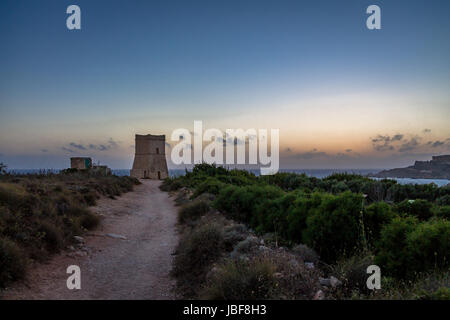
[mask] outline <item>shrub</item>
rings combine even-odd
[[[7,166],[7,165],[1,162],[0,163],[0,175],[5,174],[6,174]]]
[[[247,228],[242,224],[233,224],[230,226],[228,226],[224,228],[224,243],[226,247],[227,250],[231,250],[238,242],[244,240],[247,236]]]
[[[410,272],[419,272],[428,270],[434,268],[444,268],[449,265],[450,255],[450,221],[443,219],[436,219],[418,224],[416,228],[412,232],[407,235],[407,247],[409,251],[410,259]]]
[[[255,213],[251,220],[252,224],[258,233],[269,233],[274,232],[277,241],[279,236],[282,238],[287,238],[288,223],[287,218],[288,210],[296,198],[295,193],[287,193],[273,199],[262,200],[259,204],[256,205],[254,211]]]
[[[446,206],[436,207],[434,210],[434,215],[439,218],[441,218],[450,219],[450,205],[444,205]]]
[[[427,294],[422,297],[422,299],[427,300],[444,300],[449,301],[450,299],[450,288],[446,287],[441,287],[434,292],[430,294]]]
[[[319,263],[319,256],[314,250],[303,244],[300,244],[293,247],[292,250],[295,254],[299,256],[304,262],[311,262],[315,264]]]
[[[370,245],[374,246],[375,242],[379,239],[381,230],[384,225],[389,223],[395,216],[390,207],[387,203],[383,202],[375,202],[365,208],[363,218],[363,222],[365,231],[365,235]]]
[[[344,181],[340,181],[335,184],[332,185],[331,192],[334,194],[339,194],[348,190],[350,189]]]
[[[321,203],[315,212],[306,219],[306,223],[307,227],[303,233],[303,237],[304,243],[316,250],[325,262],[332,262],[342,255],[352,255],[359,247],[361,243],[361,226],[360,224],[361,206],[363,199],[362,195],[346,192],[338,196],[327,196],[323,198]]]
[[[426,220],[430,218],[433,214],[432,209],[432,203],[421,199],[415,200],[405,200],[400,203],[396,205],[396,210],[400,213],[411,215],[416,217],[420,220]]]
[[[4,287],[12,281],[18,280],[24,277],[26,265],[26,260],[22,252],[16,244],[8,239],[0,238],[0,287]]]
[[[181,182],[178,178],[173,178],[167,177],[169,178],[164,179],[161,185],[160,184],[160,189],[163,191],[169,192],[170,191],[176,191],[183,187],[182,183]]]
[[[257,206],[266,200],[274,199],[280,197],[283,193],[283,191],[277,187],[269,186],[249,185],[251,186],[238,187],[230,185],[222,189],[214,203],[215,207],[223,212],[231,218],[241,222],[249,224],[254,216]]]
[[[272,292],[275,288],[275,280],[273,275],[275,271],[275,267],[270,260],[262,258],[254,258],[250,261],[232,260],[219,267],[219,270],[214,274],[200,294],[200,299],[217,300],[255,300],[268,299],[272,296]]]
[[[360,293],[366,293],[370,292],[368,288],[366,283],[368,276],[367,271],[367,267],[374,264],[374,257],[365,253],[360,255],[356,255],[349,258],[341,259],[333,266],[331,271],[332,275],[342,281],[342,287],[338,290],[346,296],[352,295],[352,292],[356,291]]]
[[[246,254],[249,253],[260,244],[257,238],[253,236],[250,236],[236,244],[231,255],[232,258],[239,258],[242,254]]]
[[[178,287],[182,289],[184,296],[190,296],[195,295],[198,286],[204,279],[207,268],[221,256],[223,245],[223,234],[221,228],[216,224],[212,223],[208,223],[195,228],[192,232],[185,233],[180,240],[177,247],[172,272],[177,279]]]
[[[302,242],[303,237],[303,233],[307,226],[306,221],[309,216],[313,215],[322,202],[324,197],[327,197],[328,195],[321,193],[316,192],[311,195],[299,193],[293,203],[289,208],[287,214],[287,235],[288,239],[296,243]]]
[[[410,260],[407,238],[410,233],[416,228],[418,221],[416,217],[398,217],[393,219],[390,223],[384,226],[381,231],[380,240],[377,247],[378,253],[375,259],[375,263],[381,266],[383,270],[386,270],[386,273],[398,277],[406,276],[409,270]]]
[[[450,195],[445,195],[443,196],[438,198],[436,201],[437,204],[443,206],[450,206]]]
[[[81,226],[86,229],[91,230],[98,226],[99,222],[100,224],[100,219],[97,215],[93,213],[88,211],[79,218],[79,220],[80,226]]]
[[[221,189],[225,187],[226,184],[220,181],[215,178],[208,177],[206,180],[198,185],[193,195],[194,198],[204,193],[208,193],[216,195],[218,195]]]
[[[194,220],[200,217],[208,212],[210,208],[208,203],[204,201],[194,201],[189,203],[182,207],[179,211],[178,218],[178,222],[180,223],[184,223],[189,220]]]
[[[39,228],[39,232],[43,233],[43,240],[45,241],[47,250],[51,252],[58,252],[61,247],[62,247],[63,241],[63,237],[61,233],[61,230],[53,224],[49,222],[42,222]]]
[[[96,205],[96,201],[98,197],[96,192],[94,191],[89,191],[89,192],[83,195],[84,201],[88,206],[92,206]]]

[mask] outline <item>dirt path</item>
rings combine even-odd
[[[39,265],[35,269],[30,270],[26,281],[18,284],[4,292],[3,299],[174,299],[173,288],[174,282],[169,275],[173,256],[171,255],[177,242],[177,236],[175,231],[176,209],[168,194],[159,190],[160,181],[146,180],[132,192],[123,195],[115,200],[102,198],[93,210],[103,216],[101,226],[95,231],[84,236],[85,245],[83,251],[65,252],[56,256],[46,264]],[[68,290],[66,284],[67,277],[66,270],[69,265],[78,265],[81,269],[81,290]]]

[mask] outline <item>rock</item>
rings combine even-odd
[[[325,295],[323,291],[322,290],[318,290],[315,295],[314,294],[313,300],[323,300],[325,299]]]
[[[260,242],[261,245],[264,245],[265,244],[264,239],[261,239]]]
[[[319,277],[319,281],[320,285],[328,287],[332,286],[331,285],[331,280],[329,278],[325,278]]]
[[[273,274],[274,277],[279,279],[280,278],[284,277],[283,276],[283,274],[279,272],[277,272]]]
[[[306,267],[306,268],[310,269],[314,269],[315,267],[313,262],[306,262],[304,263]]]
[[[71,245],[66,248],[71,251],[75,251],[75,250],[74,246]]]
[[[261,251],[265,251],[269,250],[269,248],[265,246],[261,245],[259,247],[260,252]]]
[[[109,234],[105,234],[105,236],[110,237],[116,239],[128,240],[127,239],[125,236],[111,233],[107,233]]]
[[[293,258],[289,260],[289,264],[294,268],[298,268],[299,264],[299,262],[295,259]]]
[[[206,278],[207,281],[212,279],[214,276],[219,270],[219,269],[220,268],[214,267],[207,273]]]
[[[84,238],[80,236],[74,236],[74,239],[79,243],[83,243],[84,242]]]
[[[75,256],[82,257],[87,256],[87,252],[83,251],[76,251],[75,254]]]
[[[342,283],[341,281],[333,276],[331,276],[330,279],[330,283],[333,288],[340,286]]]
[[[66,254],[66,256],[73,258],[78,257],[82,257],[87,256],[87,252],[81,251],[74,251],[76,252],[71,252]]]

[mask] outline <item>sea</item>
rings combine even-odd
[[[364,176],[379,172],[382,169],[280,169],[279,172],[287,172],[300,174],[303,173],[309,176],[319,178],[324,178],[335,173],[346,173],[359,174]],[[446,179],[423,179],[401,178],[390,178],[395,180],[400,184],[428,184],[433,183],[440,187],[445,186],[450,184],[450,180]],[[61,170],[55,169],[13,169],[8,171],[9,173],[24,174],[56,173],[57,173]],[[119,176],[130,176],[130,169],[113,169],[112,173]],[[185,169],[170,169],[168,174],[172,177],[176,177],[185,174]],[[258,176],[260,171],[257,169],[250,169],[248,170]],[[381,178],[371,178],[377,180]]]

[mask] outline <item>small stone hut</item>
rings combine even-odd
[[[71,159],[70,157],[71,167],[73,169],[86,170],[91,168],[92,166],[92,159],[88,157],[72,157]]]

